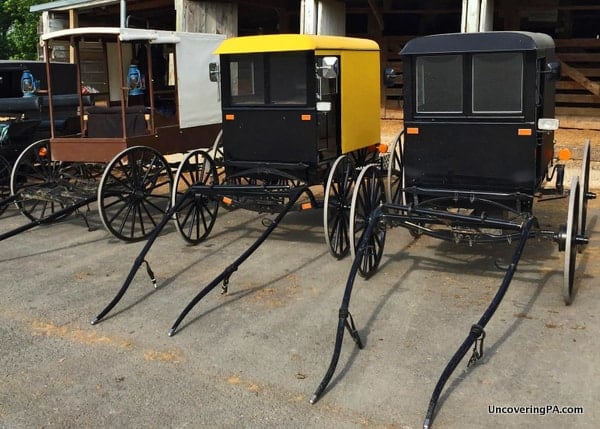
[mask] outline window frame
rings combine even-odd
[[[315,80],[312,76],[314,75],[314,51],[286,51],[284,52],[260,52],[245,54],[230,54],[222,55],[222,66],[223,106],[226,108],[305,108],[314,104]],[[286,102],[281,97],[277,97],[273,92],[277,85],[272,85],[272,58],[280,57],[284,55],[297,56],[303,58],[304,74],[304,82],[296,82],[305,86],[302,101],[292,102],[294,101]],[[254,64],[261,60],[262,64],[262,92],[261,101],[235,102],[235,96],[232,92],[232,64],[245,60]],[[296,81],[287,81],[286,85],[292,85]]]

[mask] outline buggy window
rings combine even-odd
[[[523,54],[513,52],[506,52],[504,53],[496,53],[474,54],[472,61],[473,78],[472,83],[473,113],[522,113],[523,73]]]
[[[264,84],[264,57],[261,55],[246,55],[242,56],[232,56],[230,63],[230,79],[231,101],[231,105],[244,105],[263,104],[265,99]]]
[[[229,78],[231,98],[230,106],[283,105],[307,105],[307,55],[303,52],[292,52],[290,53],[250,54],[240,55],[231,55],[229,62]]]
[[[306,56],[303,54],[293,53],[271,54],[269,64],[269,76],[270,100],[272,104],[305,105],[307,102]]]
[[[461,113],[463,108],[463,101],[462,97],[463,89],[463,65],[462,55],[438,55],[436,56],[425,56],[417,57],[416,62],[416,72],[417,98],[416,109],[417,113]]]

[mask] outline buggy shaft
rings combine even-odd
[[[40,219],[34,220],[27,224],[23,225],[5,233],[0,234],[0,241],[4,240],[11,237],[40,225],[43,224],[49,223],[56,219],[69,214],[75,211],[81,207],[90,203],[94,201],[98,197],[94,196],[82,200],[75,203],[50,215]]]

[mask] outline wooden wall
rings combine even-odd
[[[561,61],[562,73],[562,78],[557,84],[557,114],[562,115],[595,116],[600,118],[600,40],[592,38],[584,39],[559,39],[555,40],[558,56]]]
[[[233,2],[175,0],[174,3],[177,13],[176,24],[176,31],[182,31],[224,34],[230,37],[238,35],[238,6]]]

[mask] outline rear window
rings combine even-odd
[[[232,55],[229,59],[230,106],[289,105],[306,105],[308,101],[307,82],[307,65],[308,57],[306,52],[291,52],[289,53],[280,53]]]
[[[472,60],[472,107],[474,113],[520,113],[523,109],[522,101],[523,85],[523,55],[519,53],[510,52],[506,53],[496,53],[474,54]]]
[[[416,109],[417,113],[461,113],[463,109],[463,60],[461,55],[438,55],[436,56],[427,56],[417,57],[416,63],[417,104]]]

